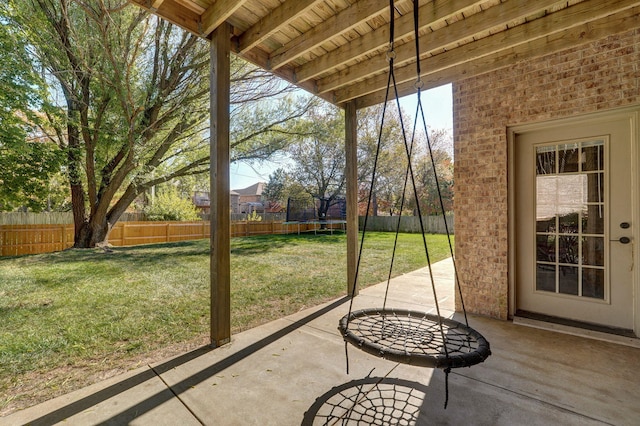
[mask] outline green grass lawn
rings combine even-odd
[[[162,352],[162,348],[171,347],[184,351],[189,342],[206,343],[209,324],[209,240],[115,248],[110,254],[99,250],[70,250],[56,253],[0,259],[0,415],[104,378],[111,371],[116,372],[136,366],[145,360],[174,353]],[[232,273],[231,295],[232,327],[234,333],[346,294],[346,238],[344,234],[324,235],[303,234],[299,235],[271,235],[232,239],[231,267]],[[360,283],[365,286],[383,281],[387,277],[394,234],[368,232],[360,272]],[[427,265],[420,234],[400,234],[393,275],[404,273]],[[428,236],[428,245],[432,262],[448,257],[449,250],[446,236]]]

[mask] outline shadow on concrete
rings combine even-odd
[[[394,378],[369,376],[362,379],[351,381],[335,387],[318,398],[305,414],[301,426],[345,424],[391,425],[414,425],[418,423],[424,402],[429,392],[429,386],[418,382]]]
[[[303,318],[221,360],[210,366],[177,383],[171,388],[155,394],[143,401],[127,408],[123,411],[99,424],[106,425],[117,425],[126,424],[177,396],[267,346],[284,337],[297,329],[348,302],[348,297],[343,297]],[[154,367],[124,380],[42,416],[30,422],[29,425],[36,426],[42,426],[57,423],[94,406],[183,364],[187,363],[213,350],[213,348],[207,346],[195,350]]]
[[[90,408],[99,403],[107,400],[125,391],[156,377],[158,371],[167,371],[193,360],[213,350],[210,346],[206,346],[194,350],[185,354],[172,359],[158,366],[153,370],[147,370],[98,391],[79,400],[73,402],[56,410],[46,414],[30,422],[29,425],[36,426],[40,426],[49,425],[60,422],[72,416]]]

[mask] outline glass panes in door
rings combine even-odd
[[[535,287],[537,291],[599,299],[605,298],[605,189],[605,140],[597,140],[540,146],[536,147],[536,276]]]

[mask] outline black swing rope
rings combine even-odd
[[[340,322],[340,329],[344,336],[347,373],[349,372],[348,343],[352,343],[364,351],[389,360],[416,365],[442,368],[445,373],[445,409],[448,403],[448,378],[451,368],[470,366],[484,361],[490,354],[489,344],[483,336],[469,326],[454,256],[449,228],[446,221],[443,197],[437,174],[432,146],[427,129],[425,115],[420,96],[423,85],[420,67],[418,12],[418,0],[413,0],[413,4],[417,78],[415,83],[418,99],[412,136],[409,145],[402,115],[394,70],[395,49],[394,0],[389,0],[390,18],[390,37],[387,58],[389,65],[389,73],[377,143],[365,217],[353,285],[351,289],[349,312]],[[387,310],[386,306],[400,229],[400,214],[398,221],[382,310],[368,309],[352,312],[371,205],[376,177],[387,106],[392,84],[408,163],[406,171],[400,210],[404,208],[408,178],[411,177],[412,188],[417,202],[418,195],[412,164],[412,157],[419,116],[425,132],[438,195],[454,269],[455,277],[465,321],[464,325],[456,321],[442,318],[439,305],[420,204],[416,204],[436,311],[435,315],[400,309]],[[353,321],[357,321],[358,336],[348,328]],[[382,317],[382,321],[376,320],[375,316]],[[404,339],[398,343],[398,336]],[[445,324],[448,329],[445,337]],[[441,338],[439,343],[436,334]]]

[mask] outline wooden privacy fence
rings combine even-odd
[[[398,216],[370,216],[367,220],[367,230],[372,231],[391,232],[395,232],[398,224]],[[422,216],[423,224],[427,233],[442,234],[446,233],[445,223],[441,215],[439,216]],[[400,232],[413,233],[417,233],[421,232],[420,225],[420,219],[416,216],[400,216]],[[450,233],[454,234],[454,213],[446,214],[447,225]],[[359,218],[359,226],[362,230],[364,222],[364,215]]]
[[[109,235],[108,242],[114,246],[127,246],[147,244],[171,242],[209,238],[209,222],[202,221],[184,222],[153,222],[117,222]]]
[[[28,225],[0,225],[0,256],[14,256],[19,255],[44,253],[58,251],[73,246],[74,236],[74,229],[72,224],[38,224]]]
[[[74,229],[72,224],[22,224],[18,225],[0,225],[0,256],[12,256],[60,251],[73,246]],[[168,222],[131,221],[116,223],[109,236],[109,243],[115,246],[125,246],[210,238],[210,226],[208,221],[180,222]],[[290,224],[280,221],[233,221],[230,230],[232,237],[272,234],[296,233],[310,231],[318,228],[318,223],[296,223]],[[368,217],[368,230],[395,232],[398,217]],[[443,217],[423,217],[427,232],[434,233],[445,233]],[[417,217],[401,216],[401,232],[419,232],[419,222]],[[449,230],[453,233],[453,215],[447,215]],[[339,230],[342,225],[338,222],[326,226]],[[364,218],[360,216],[360,227],[362,228]]]
[[[73,212],[46,212],[42,213],[24,212],[0,212],[0,225],[27,225],[50,224],[54,225],[69,224],[73,223]]]
[[[196,221],[192,222],[120,222],[113,228],[109,237],[109,243],[115,246],[123,246],[202,239],[209,238],[210,234],[210,223],[206,221]],[[297,227],[287,226],[283,222],[245,221],[231,222],[230,231],[232,237],[248,236],[270,234],[281,234],[298,232]],[[314,229],[312,224],[301,224],[301,231],[306,231]]]
[[[72,224],[37,224],[35,225],[0,225],[0,256],[12,256],[60,251],[72,247],[74,238],[74,228]],[[109,236],[109,243],[115,246],[124,246],[192,240],[209,238],[210,232],[210,226],[208,221],[196,221],[192,222],[118,222],[112,230]],[[295,233],[313,230],[316,225],[303,223],[298,226],[293,226],[280,222],[249,221],[231,222],[231,237],[271,234]],[[337,228],[341,225],[331,225]]]
[[[57,225],[66,224],[73,224],[73,212],[43,212],[39,213],[29,212],[0,212],[0,225],[20,225],[53,224]],[[137,212],[124,212],[119,219],[119,222],[136,221],[145,221],[146,217],[145,213]]]

